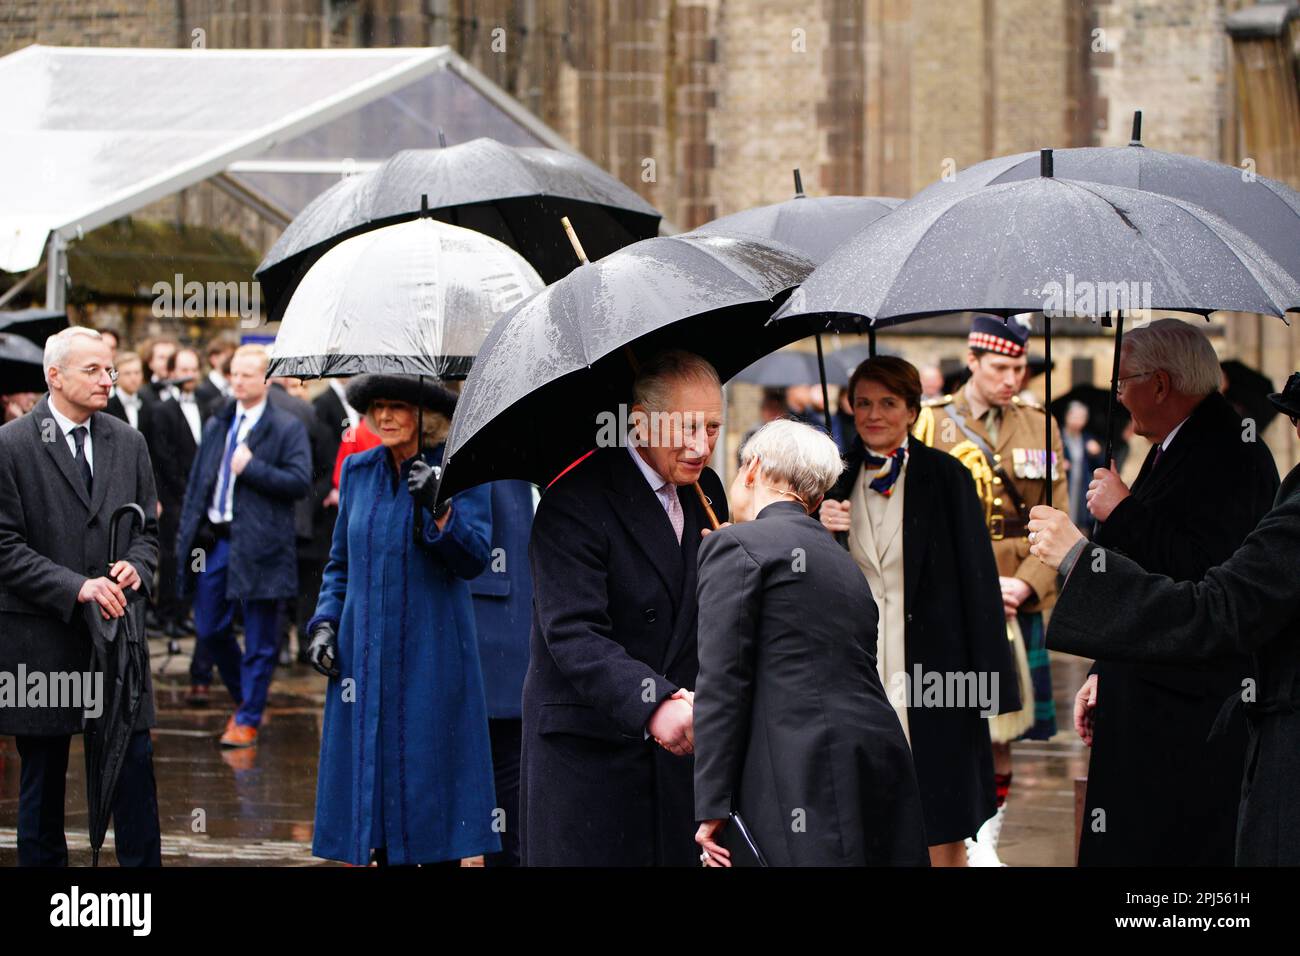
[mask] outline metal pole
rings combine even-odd
[[[832,415],[830,406],[826,371],[824,359],[822,337],[818,332],[815,337],[821,390],[824,404],[824,416],[828,435],[833,438],[833,432]]]
[[[67,275],[66,240],[56,231],[51,233],[48,244],[46,274],[46,308],[51,311],[64,312],[66,308],[66,285]]]
[[[1045,505],[1052,507],[1053,475],[1052,448],[1052,413],[1050,408],[1052,396],[1051,316],[1045,312],[1044,317],[1045,347],[1045,412]]]

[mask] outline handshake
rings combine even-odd
[[[670,697],[661,702],[648,721],[646,730],[656,743],[677,757],[693,754],[693,710],[694,692],[681,687]]]

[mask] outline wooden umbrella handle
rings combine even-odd
[[[705,511],[713,531],[719,529],[720,524],[715,513],[711,507],[710,503],[699,482],[693,482],[693,486]]]

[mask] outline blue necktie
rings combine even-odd
[[[243,417],[242,413],[237,415],[233,426],[228,436],[226,449],[222,463],[218,509],[224,519],[228,494],[232,478],[231,463],[237,444],[237,440]]]

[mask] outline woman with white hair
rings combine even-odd
[[[724,867],[758,860],[740,830],[742,823],[763,861],[770,865],[927,865],[928,857],[920,796],[906,740],[879,678],[875,661],[877,612],[870,590],[855,562],[811,516],[844,467],[834,442],[822,432],[797,422],[779,419],[762,427],[741,450],[741,467],[728,496],[735,523],[707,536],[699,554],[698,677],[694,699],[695,799],[703,864]]]

